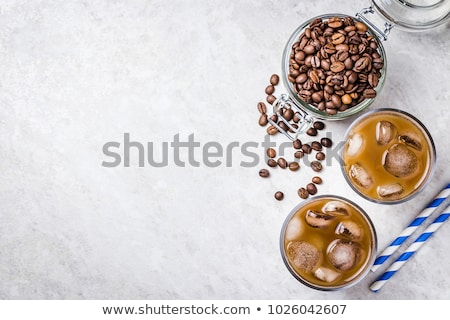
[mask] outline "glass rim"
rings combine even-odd
[[[312,197],[297,204],[288,214],[283,223],[280,234],[280,240],[279,242],[282,259],[287,269],[296,280],[310,288],[322,291],[336,291],[349,288],[355,285],[365,278],[369,272],[376,258],[377,253],[378,241],[377,233],[374,225],[370,217],[365,210],[353,201],[339,195],[325,194]],[[285,248],[284,247],[284,238],[287,226],[299,209],[313,202],[328,198],[331,200],[337,200],[342,201],[351,206],[362,216],[367,223],[371,232],[371,254],[365,266],[349,281],[340,285],[328,286],[315,284],[301,277],[291,266],[288,260]]]
[[[436,164],[437,158],[435,145],[432,137],[426,126],[421,121],[411,114],[403,110],[392,108],[380,108],[368,111],[361,115],[351,123],[344,134],[343,142],[347,140],[354,127],[373,114],[380,113],[387,113],[396,114],[405,117],[416,125],[423,133],[429,145],[429,149],[430,163],[429,168],[419,188],[404,197],[400,199],[387,200],[375,199],[370,197],[361,192],[358,188],[356,188],[346,172],[345,168],[346,168],[343,157],[343,153],[346,147],[341,148],[339,154],[341,170],[344,177],[348,185],[359,195],[365,199],[374,203],[381,204],[399,204],[407,201],[418,195],[429,183],[436,169]]]
[[[413,0],[396,0],[392,1],[382,0],[371,0],[371,4],[380,16],[389,21],[397,28],[407,31],[423,31],[432,29],[441,25],[450,19],[450,4],[444,0],[437,0],[429,4],[415,4]]]

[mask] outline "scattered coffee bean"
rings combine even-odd
[[[270,172],[266,169],[261,169],[259,172],[260,177],[265,178],[269,177],[270,176]]]
[[[320,151],[322,150],[322,146],[320,142],[316,141],[313,141],[311,144],[311,148],[316,151]]]
[[[301,141],[299,139],[295,139],[297,140],[293,141],[293,147],[296,149],[301,149],[302,145]]]
[[[294,153],[294,157],[298,159],[302,158],[304,156],[304,152],[302,151],[297,151]]]
[[[317,134],[317,129],[316,129],[313,127],[309,128],[306,132],[306,134],[308,134],[310,136],[316,136]]]
[[[289,128],[285,122],[283,121],[279,121],[278,123],[279,127],[285,131],[288,131],[289,129]]]
[[[279,167],[283,169],[285,169],[287,166],[287,162],[284,158],[280,157],[277,162]]]
[[[267,156],[270,158],[275,158],[277,153],[276,154],[276,150],[272,148],[268,148],[266,151]]]
[[[312,183],[308,183],[306,187],[306,189],[310,195],[315,195],[317,193],[317,189],[316,185]]]
[[[320,140],[322,141],[320,141],[323,147],[328,148],[332,146],[332,140],[328,138],[325,137]]]
[[[277,161],[271,158],[267,161],[268,166],[272,167],[276,167],[277,165]]]
[[[302,149],[303,152],[307,154],[310,154],[312,150],[311,146],[308,144],[303,144],[301,149]]]
[[[279,191],[277,191],[274,195],[275,199],[279,201],[283,200],[284,196],[283,192]]]
[[[265,92],[267,95],[271,95],[273,94],[275,90],[274,86],[270,85],[268,85],[265,90]]]
[[[273,104],[276,99],[277,98],[273,95],[269,95],[266,97],[266,101],[270,104]]]
[[[318,176],[314,176],[312,179],[312,182],[316,184],[320,184],[322,183],[322,179]]]
[[[317,151],[316,158],[317,160],[321,161],[325,159],[325,154],[323,152],[319,151],[318,153]]]
[[[275,127],[271,125],[272,126],[267,127],[267,128],[266,132],[270,135],[275,135],[278,131],[279,130]]]
[[[290,162],[289,165],[289,169],[292,171],[297,171],[300,167],[299,163],[297,162]]]
[[[322,130],[326,127],[325,126],[324,122],[318,121],[317,121],[313,123],[313,127],[318,130]]]
[[[276,114],[272,114],[274,115],[270,116],[270,118],[273,122],[277,122],[278,120],[278,116]]]
[[[270,84],[274,86],[278,85],[279,81],[279,76],[277,74],[273,74],[270,78]]]
[[[259,102],[257,105],[258,110],[261,114],[265,114],[267,111],[267,110],[266,106],[264,102]]]
[[[309,193],[304,187],[300,187],[302,188],[299,188],[297,192],[300,198],[304,199],[308,198],[309,194]]]
[[[268,118],[266,114],[261,114],[259,118],[258,122],[260,126],[266,126],[268,123]]]
[[[312,161],[311,163],[311,167],[313,171],[318,172],[322,170],[322,164],[318,161]]]

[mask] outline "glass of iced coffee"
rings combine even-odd
[[[342,150],[341,156],[343,173],[350,186],[358,193],[366,199],[379,203],[397,203],[405,201],[417,194],[428,182],[433,172],[436,159],[435,147],[431,136],[423,124],[417,119],[406,112],[394,109],[379,109],[364,114],[354,121],[347,131],[344,139],[346,143]]]
[[[369,217],[358,205],[346,199],[336,196],[325,195],[315,197],[303,202],[293,209],[286,219],[283,225],[280,238],[280,247],[283,260],[287,268],[296,279],[309,287],[320,290],[336,290],[352,286],[362,279],[368,272],[375,258],[377,246],[377,239],[375,229]]]

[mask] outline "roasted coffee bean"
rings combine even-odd
[[[320,140],[322,141],[320,141],[323,147],[328,148],[332,146],[332,140],[328,138],[325,137]]]
[[[313,28],[313,27],[321,24],[322,23],[322,19],[321,18],[317,18],[315,19],[310,23],[310,27]]]
[[[298,159],[302,158],[304,156],[304,152],[302,151],[297,151],[294,153],[294,157]]]
[[[296,149],[301,149],[302,144],[300,140],[298,139],[297,139],[293,141],[293,147]]]
[[[345,26],[354,26],[355,23],[352,17],[348,16],[346,17],[344,17],[343,21]]]
[[[360,22],[356,22],[355,25],[356,29],[359,31],[363,32],[367,32],[367,27],[364,23]]]
[[[276,150],[273,148],[268,148],[266,151],[267,156],[270,158],[275,158],[277,153],[276,154]]]
[[[317,193],[317,188],[315,184],[313,183],[308,183],[306,187],[306,191],[307,190],[309,194],[314,195]]]
[[[353,68],[353,61],[349,56],[344,62],[345,69],[350,70]]]
[[[297,113],[295,113],[292,120],[296,123],[298,123],[300,120],[299,114]]]
[[[291,171],[297,171],[300,167],[299,163],[297,162],[290,162],[288,166]]]
[[[311,97],[314,102],[318,103],[323,100],[323,94],[320,92],[314,92]]]
[[[266,114],[261,114],[259,118],[259,121],[258,122],[260,126],[266,126],[268,123],[268,119]]]
[[[372,86],[373,88],[377,87],[378,83],[379,83],[379,79],[376,74],[372,73],[368,75],[368,81],[371,87]]]
[[[316,158],[317,160],[321,161],[325,159],[325,154],[323,152],[319,151],[318,153],[317,151]]]
[[[377,59],[373,59],[373,67],[376,69],[381,69],[383,66],[383,60],[380,58],[375,58]]]
[[[304,52],[302,51],[297,51],[295,54],[294,58],[296,62],[301,63],[303,62],[306,56]]]
[[[266,97],[266,101],[270,104],[273,104],[276,99],[277,98],[273,95],[269,95]]]
[[[332,72],[337,73],[341,72],[342,71],[345,69],[345,66],[343,62],[339,61],[335,61],[335,62],[331,64],[330,69]]]
[[[274,195],[275,199],[279,201],[283,200],[284,196],[283,192],[279,191],[277,191]]]
[[[323,181],[322,180],[319,176],[315,176],[312,178],[312,182],[315,184],[321,184]]]
[[[336,57],[338,57],[343,54],[347,56],[348,58],[349,52],[348,54],[349,49],[349,46],[347,44],[343,43],[335,46],[336,51],[337,49]],[[343,61],[347,58],[345,58],[342,60],[338,58],[338,60]]]
[[[273,122],[277,122],[278,120],[278,116],[275,114],[273,114],[270,118]]]
[[[305,46],[303,50],[306,55],[310,55],[314,53],[315,51],[315,47],[312,45],[308,45],[306,46]]]
[[[300,198],[305,199],[307,199],[309,195],[309,193],[304,187],[300,187],[302,188],[299,188],[297,192]]]
[[[327,114],[332,115],[333,115],[337,114],[338,110],[339,109],[333,108],[326,108],[325,110]]]
[[[311,167],[313,171],[318,172],[322,170],[322,164],[318,161],[312,161],[311,163]]]
[[[279,167],[283,169],[285,169],[287,166],[287,162],[284,158],[280,157],[281,158],[278,158],[277,162]]]
[[[267,127],[267,130],[266,130],[269,135],[275,135],[278,131],[279,130],[275,127],[271,125],[272,126]]]
[[[320,79],[319,75],[317,71],[317,70],[312,69],[314,70],[310,70],[310,72],[308,74],[309,79],[312,81],[313,85],[319,83]]]
[[[340,107],[342,103],[341,99],[337,94],[333,94],[331,97],[331,101],[333,105],[334,108],[338,108]]]
[[[323,111],[325,110],[325,103],[326,102],[322,101],[317,105],[318,110]]]
[[[369,57],[365,56],[358,59],[355,63],[353,69],[356,72],[362,72],[366,70],[371,62]]]
[[[266,178],[270,176],[270,172],[266,169],[261,169],[259,172],[260,177]]]
[[[341,99],[342,103],[347,105],[351,104],[352,100],[351,96],[348,94],[346,94],[342,96]]]
[[[312,136],[316,136],[317,134],[317,129],[313,128],[315,127],[310,127],[306,132],[307,135]]]
[[[308,144],[303,144],[301,149],[302,149],[303,152],[307,154],[310,154],[312,150],[311,146]]]
[[[324,122],[319,121],[315,121],[313,124],[313,127],[318,130],[322,130],[326,127],[325,126]]]
[[[328,60],[324,59],[322,60],[321,61],[321,68],[326,71],[328,71],[330,68],[330,62]]]
[[[345,36],[343,34],[339,33],[334,33],[331,38],[332,44],[336,45],[339,44],[343,43],[345,40]]]
[[[279,81],[279,76],[277,74],[273,74],[270,78],[270,84],[274,86],[278,85]]]
[[[295,79],[295,82],[298,84],[302,84],[308,80],[308,76],[304,73],[299,74]]]
[[[285,122],[281,121],[278,122],[279,127],[285,131],[288,131],[289,129],[289,128],[286,124]]]
[[[257,108],[258,110],[261,114],[265,114],[267,111],[267,110],[266,106],[264,102],[260,102],[257,104]]]
[[[293,127],[293,128],[298,129],[298,125],[294,123],[289,124]],[[294,133],[296,132],[294,130],[290,128],[289,131],[289,132]]]
[[[343,24],[343,22],[341,18],[339,17],[331,17],[328,22],[328,26],[335,29],[340,28]]]
[[[274,86],[270,85],[266,87],[265,92],[267,95],[271,95],[273,94],[275,90]]]
[[[276,167],[277,165],[277,161],[271,158],[267,161],[268,166],[272,167]]]
[[[375,98],[376,94],[376,91],[373,89],[365,89],[363,92],[363,97],[366,98]]]
[[[315,68],[319,68],[321,64],[320,58],[316,56],[312,56],[310,61],[311,67]]]
[[[311,144],[311,148],[316,151],[320,151],[322,150],[322,146],[320,142],[316,141],[313,141]]]
[[[283,112],[283,116],[287,121],[291,121],[294,115],[294,111],[291,109],[287,109]]]

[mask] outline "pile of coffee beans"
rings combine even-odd
[[[292,46],[292,50],[290,54],[288,79],[300,99],[314,106],[319,110],[335,116],[339,111],[344,111],[360,103],[367,98],[374,98],[377,93],[375,89],[378,85],[384,63],[383,59],[378,49],[378,45],[374,37],[368,33],[368,27],[363,23],[355,20],[348,16],[343,18],[339,17],[334,17],[327,20],[320,18],[314,19],[300,35],[298,39]]]
[[[300,170],[299,159],[310,155],[316,158],[310,162],[311,169],[315,172],[321,172],[323,168],[322,163],[326,156],[324,152],[324,148],[330,148],[333,143],[331,139],[327,137],[323,137],[319,140],[318,138],[308,143],[304,143],[299,139],[294,140],[292,144],[293,150],[293,157],[292,161],[288,161],[283,157],[277,157],[277,151],[273,148],[267,148],[266,154],[268,158],[267,163],[268,168],[264,168],[259,171],[260,178],[270,178],[270,169],[280,168],[281,169],[288,169],[294,172]],[[298,189],[297,193],[300,198],[305,199],[310,195],[314,195],[318,192],[317,185],[321,184],[322,180],[319,176],[315,176],[310,183],[305,186]],[[274,95],[275,89],[279,82],[279,75],[273,74],[270,78],[270,84],[266,87],[265,92],[267,94],[266,101],[271,104],[277,99]],[[260,126],[266,126],[268,123],[267,105],[263,102],[257,103],[257,109],[260,114],[258,122]],[[317,137],[320,131],[326,127],[323,121],[317,121],[306,131],[306,135],[313,137]],[[290,109],[281,109],[280,114],[295,127],[299,120],[294,112]],[[273,121],[278,123],[279,126],[287,131],[289,129],[284,122],[279,119],[277,115],[273,114],[269,116]],[[274,135],[279,133],[278,129],[270,124],[267,129],[267,134]],[[274,198],[280,201],[284,199],[284,193],[281,191],[275,191]]]

